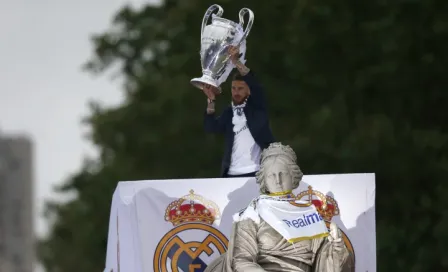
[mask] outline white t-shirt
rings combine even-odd
[[[254,172],[259,170],[260,159],[261,155],[261,149],[257,143],[256,143],[247,126],[247,121],[243,110],[245,103],[242,105],[233,107],[234,112],[232,122],[234,126],[234,140],[232,149],[231,160],[230,166],[228,172],[229,175],[240,175],[249,173]]]

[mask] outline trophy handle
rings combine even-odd
[[[216,9],[218,10],[215,15],[220,17],[223,13],[224,11],[222,7],[216,4],[214,4],[208,8],[203,18],[201,30],[201,39],[202,41],[202,37],[204,29],[209,19],[209,18]]]
[[[252,27],[254,19],[254,14],[251,10],[247,8],[244,8],[240,10],[239,15],[240,22],[239,23],[242,27],[244,24],[244,17],[248,12],[249,16],[249,19],[245,30],[244,31],[243,37],[241,39],[238,44],[239,45],[246,39]]]

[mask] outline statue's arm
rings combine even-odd
[[[349,251],[343,242],[340,230],[337,230],[339,234],[335,237],[329,236],[324,239],[318,248],[316,246],[316,252],[315,259],[312,272],[317,272],[324,271],[331,272],[350,272],[353,270],[351,268],[353,264],[351,262],[352,257]]]
[[[245,219],[237,223],[235,230],[234,239],[232,262],[233,272],[262,272],[266,271],[257,263],[258,250],[257,237],[257,232],[258,228],[256,224],[253,220],[249,219]]]

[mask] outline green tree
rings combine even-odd
[[[264,2],[248,0],[243,4],[255,12],[255,23],[248,39],[248,65],[258,74],[266,88],[274,133],[279,140],[292,146],[298,154],[301,166],[307,174],[332,173],[375,172],[377,179],[377,231],[378,271],[445,271],[448,267],[448,262],[443,253],[448,250],[448,215],[446,211],[448,184],[441,181],[448,173],[448,132],[446,107],[448,100],[446,71],[448,39],[447,11],[444,0],[370,1],[290,1]],[[222,151],[222,138],[205,134],[202,128],[202,115],[205,108],[205,97],[188,84],[191,78],[200,75],[199,51],[201,19],[210,2],[203,0],[176,1],[168,0],[160,6],[146,6],[138,11],[126,6],[115,16],[112,29],[93,38],[95,54],[86,66],[91,73],[100,74],[114,67],[118,68],[125,80],[126,100],[117,108],[104,108],[94,103],[88,122],[92,129],[91,139],[102,153],[98,161],[86,163],[84,168],[59,189],[61,193],[73,191],[79,196],[68,204],[49,203],[47,212],[52,225],[50,236],[42,241],[40,248],[41,259],[49,272],[66,271],[101,271],[104,263],[110,200],[117,181],[140,179],[210,177],[218,175]],[[236,1],[215,1],[223,6],[226,18],[236,20],[238,11],[244,6]],[[230,96],[226,91],[219,102],[224,105]]]

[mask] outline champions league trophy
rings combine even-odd
[[[239,24],[221,17],[224,11],[221,6],[214,4],[208,8],[203,18],[201,30],[201,51],[200,49],[201,62],[203,77],[191,79],[191,83],[199,89],[203,89],[203,84],[207,84],[218,88],[226,80],[234,66],[229,57],[228,50],[229,46],[239,46],[241,55],[240,59],[243,64],[245,62],[244,58],[246,49],[246,39],[252,27],[254,19],[254,14],[250,9],[246,8],[241,9],[239,13]],[[244,16],[249,13],[249,19],[246,28],[243,30],[244,20]],[[206,25],[211,15],[212,17],[212,24]],[[215,14],[212,13],[217,10]]]

